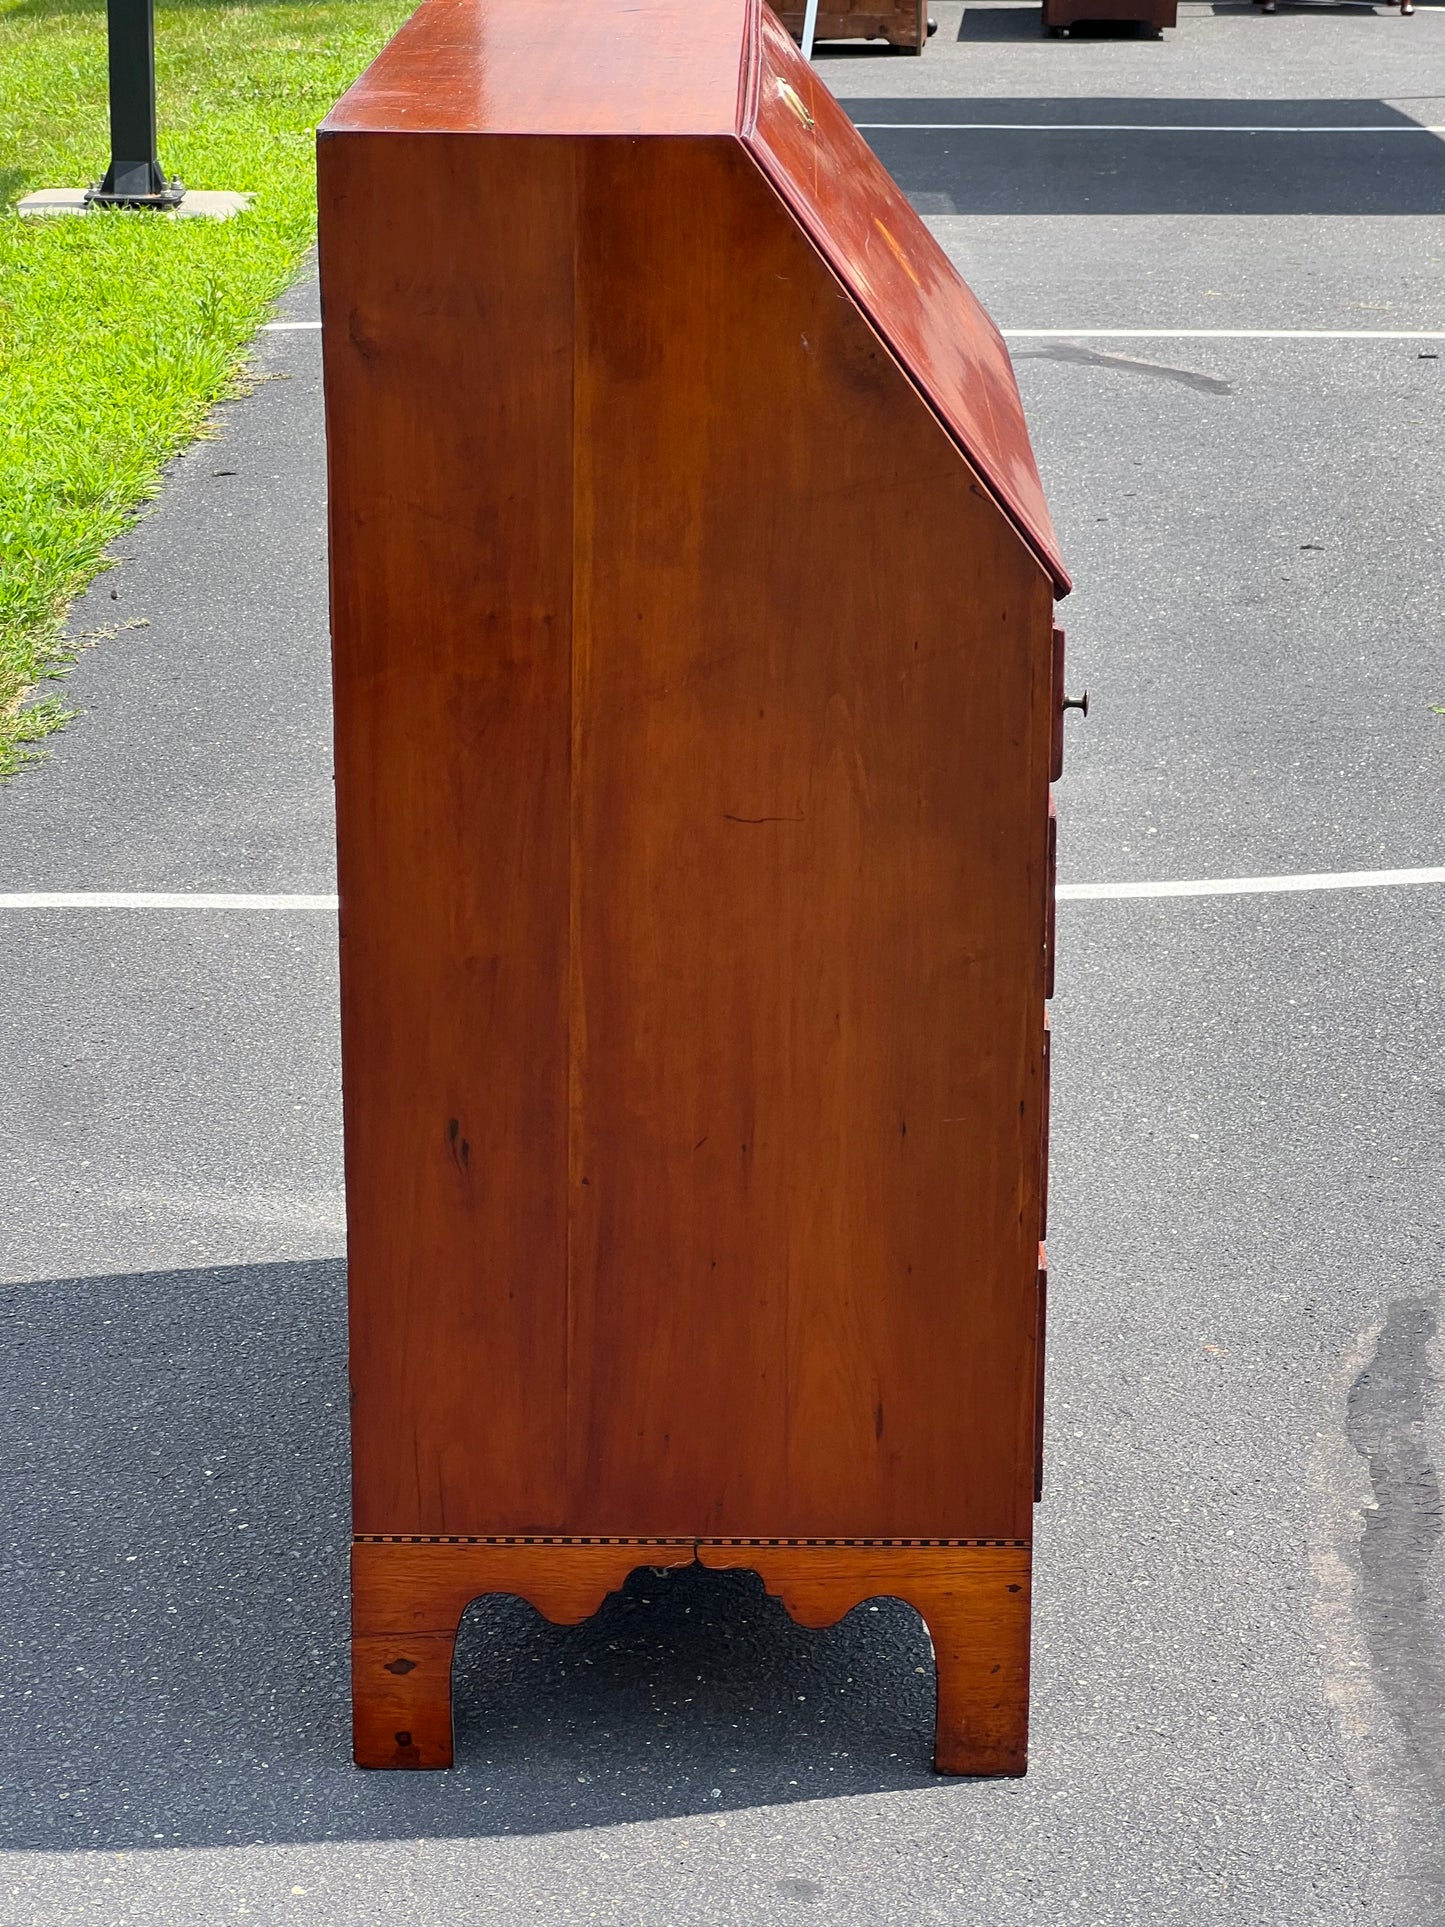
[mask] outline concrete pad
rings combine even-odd
[[[173,214],[174,219],[198,219],[229,220],[249,208],[254,197],[249,193],[219,190],[188,189]]]
[[[85,215],[97,212],[139,212],[171,219],[229,219],[248,209],[254,197],[251,193],[220,190],[186,190],[178,206],[168,210],[121,210],[98,208],[87,200],[88,188],[61,187],[38,190],[22,198],[16,205],[16,211],[22,218],[44,218],[58,216]]]
[[[88,214],[91,210],[86,198],[88,189],[59,187],[38,190],[22,198],[16,205],[16,213],[25,218]]]

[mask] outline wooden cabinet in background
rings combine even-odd
[[[821,0],[814,33],[816,42],[853,39],[880,40],[914,55],[922,54],[930,34],[928,0]],[[795,39],[802,39],[806,7],[784,5],[777,9],[786,27]]]
[[[1078,23],[1108,22],[1112,23],[1137,22],[1152,28],[1156,36],[1162,36],[1163,30],[1177,27],[1177,0],[1041,0],[1044,30],[1057,36]]]
[[[938,1765],[949,1772],[1018,1773],[1025,1767],[1031,1519],[1037,1477],[1054,597],[1066,589],[1008,358],[995,328],[773,15],[756,0],[552,0],[539,32],[536,0],[428,0],[324,124],[319,160],[330,497],[353,1422],[356,1752],[364,1765],[437,1766],[451,1761],[449,1666],[461,1611],[480,1592],[518,1592],[556,1620],[583,1618],[637,1565],[750,1566],[803,1624],[825,1625],[880,1592],[910,1600],[931,1627],[939,1673]]]

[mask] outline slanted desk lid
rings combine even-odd
[[[990,319],[764,0],[427,0],[323,122],[322,136],[368,132],[581,136],[722,136],[742,139],[770,182],[979,473],[1063,594],[1071,588],[1054,536],[1007,350]]]
[[[800,54],[775,14],[763,4],[754,100],[744,106],[743,140],[811,238],[958,442],[1049,574],[1062,597],[1071,587],[1049,515],[1007,349],[993,322],[834,98]]]

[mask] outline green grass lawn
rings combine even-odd
[[[106,550],[137,506],[154,492],[163,463],[199,431],[212,404],[238,384],[248,339],[313,236],[315,124],[411,9],[406,0],[283,0],[251,6],[196,0],[158,3],[156,32],[161,161],[189,187],[248,190],[257,196],[249,212],[228,222],[172,221],[132,212],[28,222],[13,215],[13,202],[37,187],[90,184],[108,162],[105,0],[0,0],[0,725],[0,778],[14,770],[67,715],[62,693],[44,687],[71,653],[62,633],[66,605],[103,565]]]

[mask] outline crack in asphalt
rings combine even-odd
[[[1350,1443],[1367,1463],[1375,1504],[1366,1514],[1358,1550],[1361,1618],[1374,1675],[1400,1733],[1407,1770],[1440,1819],[1433,1841],[1420,1842],[1423,1873],[1445,1904],[1445,1649],[1431,1620],[1428,1576],[1445,1528],[1439,1478],[1430,1457],[1426,1431],[1427,1408],[1437,1383],[1428,1350],[1438,1331],[1437,1296],[1392,1302],[1373,1356],[1352,1385],[1347,1402],[1346,1432]]]

